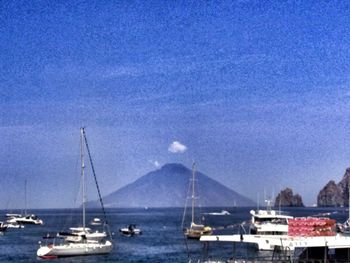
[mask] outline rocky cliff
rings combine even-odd
[[[298,194],[293,195],[293,190],[289,188],[286,188],[280,192],[276,198],[275,203],[276,206],[281,205],[279,206],[290,207],[300,207],[304,206],[301,196]]]
[[[341,181],[337,184],[333,180],[329,181],[326,185],[319,193],[317,199],[317,205],[321,207],[330,206],[348,206],[349,204],[349,192],[350,172],[350,168],[347,168],[345,173]]]

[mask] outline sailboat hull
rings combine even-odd
[[[190,228],[185,230],[185,236],[190,239],[200,239],[201,236],[206,235],[211,235],[212,233],[212,229],[209,227],[204,227],[204,228],[200,230],[198,229],[192,229]]]
[[[67,257],[78,256],[95,255],[106,254],[110,253],[113,247],[112,243],[110,241],[106,241],[104,244],[98,243],[71,243],[58,245],[54,245],[42,246],[38,249],[37,254],[38,257],[46,259],[50,258]]]

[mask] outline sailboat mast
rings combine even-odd
[[[193,161],[192,170],[192,221],[190,222],[194,223],[194,215],[195,199],[195,185],[194,187],[195,181],[195,164]]]
[[[27,181],[25,178],[25,202],[24,215],[27,215]]]
[[[83,231],[85,231],[85,176],[84,171],[85,167],[84,160],[83,140],[84,132],[84,128],[81,128],[80,131],[81,133],[80,138],[81,162],[81,168],[82,186],[82,200],[83,218]]]

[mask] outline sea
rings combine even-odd
[[[152,208],[124,209],[107,209],[107,217],[113,236],[114,247],[112,253],[105,255],[75,257],[54,259],[53,262],[72,263],[117,262],[146,262],[197,262],[204,259],[221,260],[232,258],[232,256],[244,258],[271,252],[258,252],[254,249],[228,243],[218,243],[210,244],[208,249],[199,241],[185,239],[182,230],[183,208]],[[28,225],[23,229],[9,229],[5,234],[0,236],[0,263],[16,262],[21,263],[48,261],[37,258],[36,252],[39,247],[39,242],[47,242],[41,238],[48,234],[53,235],[60,231],[66,231],[71,227],[81,225],[82,212],[78,209],[48,209],[46,210],[34,210],[30,211],[45,221],[43,226]],[[252,207],[217,207],[213,208],[197,208],[196,213],[202,222],[215,228],[214,234],[233,234],[244,233],[243,222],[248,223],[250,219],[250,210],[257,209]],[[334,219],[338,222],[344,222],[348,217],[348,209],[342,208],[289,208],[283,210],[294,216],[326,216]],[[129,237],[121,235],[119,229],[127,226],[135,223],[142,231],[142,235]],[[90,209],[87,213],[87,224],[95,217],[104,219],[100,210]],[[229,211],[231,215],[210,215],[211,212],[219,212],[223,210]],[[185,218],[185,226],[189,225],[190,220],[188,212]],[[1,211],[3,221],[7,211]]]

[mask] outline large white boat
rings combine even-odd
[[[212,228],[208,226],[206,226],[202,224],[198,224],[194,222],[195,218],[195,198],[196,200],[195,193],[195,163],[193,163],[192,168],[192,178],[190,186],[192,186],[192,194],[191,198],[192,202],[191,219],[191,222],[190,227],[186,228],[184,232],[185,236],[190,239],[198,239],[203,235],[208,235],[212,234]],[[183,221],[184,223],[185,214],[187,207],[185,206]]]
[[[268,236],[243,235],[240,239],[248,241],[246,238],[250,239],[251,242],[260,242],[258,239],[262,239],[261,242],[266,242],[270,244],[278,254],[274,253],[270,253],[271,257],[269,261],[265,256],[263,260],[259,260],[259,258],[251,258],[247,259],[237,258],[237,255],[226,255],[231,259],[223,261],[214,261],[217,262],[229,262],[236,263],[241,262],[248,263],[252,262],[256,263],[261,262],[274,262],[279,263],[294,262],[298,263],[313,262],[344,262],[350,262],[350,236],[339,234],[332,236],[283,236],[283,237],[274,235]],[[217,242],[245,242],[235,238],[237,237],[229,236],[204,236],[199,240],[206,243]],[[211,245],[207,245],[206,248],[212,247]],[[208,255],[208,250],[203,253]]]
[[[295,218],[290,220],[288,235],[224,235],[202,236],[200,241],[208,243],[215,242],[230,242],[234,243],[247,244],[251,243],[263,246],[268,245],[275,251],[271,255],[272,257],[270,261],[263,261],[258,258],[246,260],[239,260],[235,259],[235,255],[229,257],[232,259],[224,262],[285,262],[344,262],[350,262],[350,236],[341,233],[337,233],[336,223],[334,219],[324,218],[306,217],[308,218]],[[204,247],[209,248],[208,244]]]
[[[54,242],[40,246],[37,252],[37,256],[44,259],[73,256],[82,256],[104,254],[110,253],[113,247],[111,240],[111,234],[107,224],[107,220],[104,220],[104,225],[107,230],[102,232],[96,231],[95,232],[86,226],[85,221],[86,213],[85,204],[86,200],[85,193],[85,175],[84,152],[84,148],[88,152],[90,163],[94,177],[104,215],[105,213],[100,192],[97,183],[95,172],[92,161],[89,148],[86,137],[84,128],[80,128],[81,161],[82,192],[82,227],[72,227],[69,232],[64,233],[60,232],[57,236],[60,239],[53,239]],[[56,240],[61,240],[57,244]]]
[[[282,212],[277,210],[273,210],[271,206],[271,200],[266,200],[267,205],[266,210],[256,210],[258,211],[250,210],[251,217],[250,234],[267,235],[288,235],[288,220],[292,219],[293,217]]]
[[[286,235],[246,234],[224,235],[219,235],[207,237],[207,236],[200,239],[202,241],[212,241],[251,244],[260,250],[274,250],[276,247],[291,250],[299,246],[294,242],[289,242],[292,240],[303,240],[313,242],[313,240],[328,239],[329,237],[333,237],[337,235],[336,230],[336,224],[334,219],[324,218],[309,217],[305,218],[295,218],[289,220],[289,229]]]
[[[266,200],[266,209],[259,209],[256,211],[252,210],[250,211],[251,217],[251,221],[249,225],[249,234],[218,235],[214,235],[210,237],[201,238],[200,241],[211,241],[236,242],[241,242],[249,244],[253,244],[258,250],[273,250],[276,246],[268,241],[271,239],[278,240],[287,236],[289,232],[289,228],[288,224],[294,217],[287,214],[279,210],[272,210],[271,200]]]
[[[24,213],[26,214],[6,214],[7,218],[7,221],[5,221],[9,224],[12,224],[13,226],[27,224],[39,225],[43,225],[44,224],[42,219],[38,218],[36,215],[32,214],[28,214]],[[19,228],[21,227],[16,227]]]

